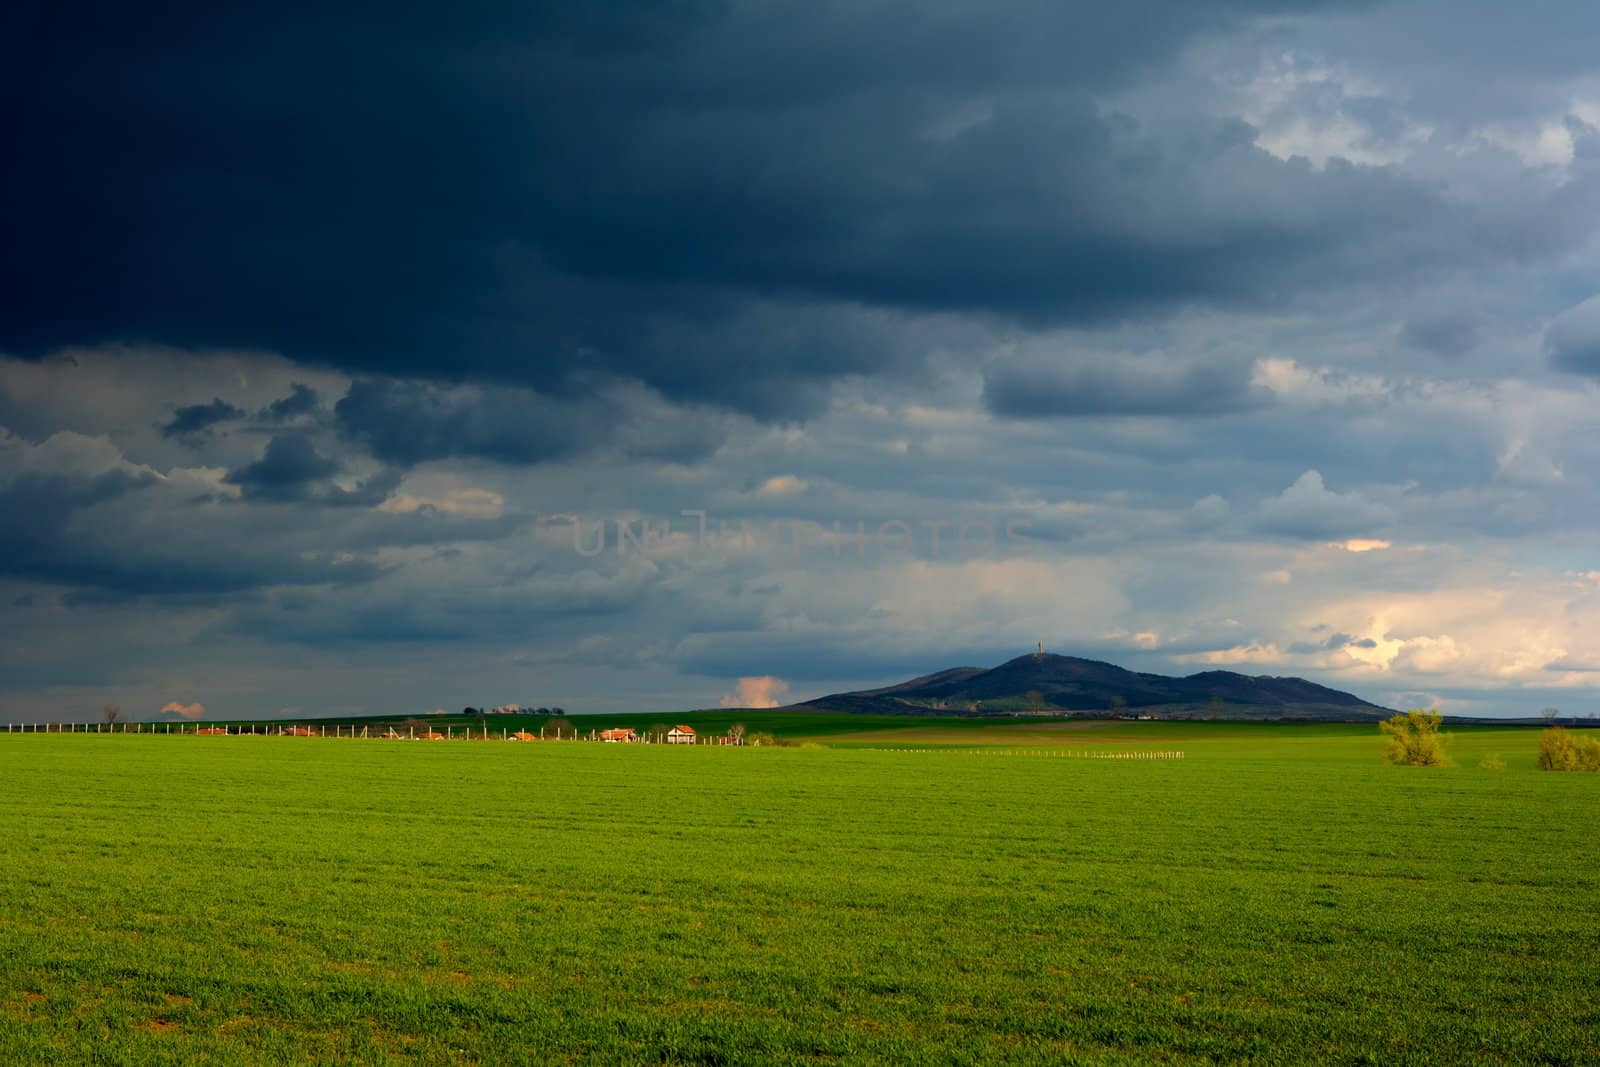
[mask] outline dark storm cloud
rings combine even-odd
[[[574,13],[559,5],[490,5],[467,19],[435,20],[419,9],[376,14],[292,7],[267,14],[200,4],[76,22],[45,16],[11,67],[21,147],[0,176],[0,196],[24,204],[0,278],[0,343],[29,352],[106,339],[263,347],[361,372],[440,379],[498,379],[552,390],[594,370],[641,379],[668,396],[777,416],[807,412],[820,382],[884,367],[883,350],[823,333],[787,345],[762,323],[739,329],[753,303],[971,312],[1036,324],[1107,319],[1199,301],[1259,305],[1336,284],[1418,271],[1515,233],[1556,241],[1544,228],[1466,227],[1435,189],[1384,170],[1336,165],[1320,171],[1265,155],[1242,124],[1200,120],[1162,131],[1102,112],[1093,95],[1136,79],[1193,37],[1255,15],[1352,7],[1318,0],[1142,0],[1134,3],[889,4],[642,5]],[[561,444],[532,433],[505,450],[540,457]]]
[[[0,187],[12,210],[0,272],[0,566],[25,642],[0,643],[0,670],[30,715],[44,685],[97,685],[206,668],[258,712],[308,700],[409,704],[499,684],[537,667],[572,705],[690,706],[728,688],[699,681],[772,673],[813,692],[1005,658],[1061,630],[1062,649],[1168,672],[1174,657],[1254,644],[1326,664],[1399,640],[1362,627],[1395,599],[1496,584],[1457,560],[1487,542],[1538,575],[1553,532],[1593,533],[1598,446],[1585,387],[1529,360],[1533,323],[1590,295],[1600,134],[1564,112],[1592,107],[1592,85],[1551,82],[1553,71],[1593,70],[1593,9],[1551,1],[1535,18],[1487,0],[1419,0],[1345,15],[1345,4],[1277,0],[939,0],[479,4],[446,17],[408,3],[366,11],[292,2],[269,10],[217,5],[31,9],[43,20],[0,35],[8,146]],[[765,532],[781,521],[910,522],[918,546],[909,559],[789,556],[780,532],[761,547],[623,554],[614,524],[601,557],[581,555],[561,514],[692,527],[685,507]],[[1024,521],[1039,570],[931,549],[927,527],[965,518]],[[1600,320],[1581,306],[1551,321],[1543,341],[1551,366],[1600,378]],[[1588,622],[1570,576],[1555,575],[1528,616]],[[1508,642],[1449,611],[1423,631],[1490,654]],[[1392,551],[1342,552],[1348,538],[1393,540]],[[287,641],[306,671],[274,671]],[[1425,683],[1401,655],[1393,685]]]
[[[325,646],[416,642],[522,642],[534,636],[550,641],[567,634],[576,620],[612,618],[639,610],[658,578],[651,575],[542,574],[537,569],[524,576],[503,575],[485,587],[432,590],[424,601],[415,595],[415,590],[377,583],[344,591],[347,595],[332,604],[311,590],[283,590],[237,613],[230,627],[237,632],[281,641]]]
[[[360,379],[334,407],[337,424],[342,433],[365,446],[379,460],[406,466],[449,456],[469,456],[516,463],[535,463],[570,455],[582,449],[593,431],[572,409],[534,393],[482,392],[444,389],[423,382],[386,379]]]
[[[1600,297],[1594,297],[1563,312],[1552,321],[1545,331],[1545,347],[1554,365],[1560,369],[1579,374],[1600,377]]]
[[[990,365],[984,374],[984,401],[995,414],[1023,417],[1154,414],[1213,415],[1243,410],[1264,400],[1250,385],[1250,365],[1181,364],[1157,358],[1103,355],[1088,359],[1048,361],[1039,359],[1000,361]]]
[[[0,487],[0,572],[21,576],[37,576],[40,561],[53,557],[68,522],[75,513],[150,485],[157,479],[149,472],[137,473],[119,469],[86,475],[43,473],[26,473]]]
[[[290,394],[275,400],[260,411],[257,417],[266,422],[286,422],[312,414],[317,410],[319,402],[318,394],[314,389],[302,383],[293,382]]]
[[[1463,355],[1471,350],[1481,341],[1485,324],[1483,316],[1465,312],[1413,318],[1404,323],[1400,338],[1407,344],[1441,356],[1455,357]]]
[[[161,478],[146,469],[121,468],[95,473],[29,472],[0,487],[0,574],[57,584],[95,589],[109,596],[182,595],[242,591],[265,585],[363,581],[377,573],[372,565],[354,560],[336,567],[303,551],[280,549],[262,529],[217,531],[192,514],[180,514],[170,498],[163,504],[144,498],[159,491]]]
[[[385,463],[406,466],[449,457],[467,457],[511,464],[535,464],[576,456],[610,444],[631,458],[687,463],[707,457],[722,443],[723,431],[717,420],[700,414],[650,410],[646,397],[629,399],[599,390],[558,398],[521,388],[448,388],[421,381],[373,378],[356,380],[334,409],[338,430]]]
[[[70,544],[41,554],[20,568],[7,567],[10,573],[54,584],[98,590],[107,598],[122,600],[143,597],[186,597],[221,594],[234,598],[259,588],[274,585],[308,585],[325,586],[360,583],[380,575],[380,569],[368,560],[333,564],[326,559],[295,560],[269,551],[219,551],[216,545],[188,546],[210,549],[209,553],[191,552],[155,546],[132,550],[102,538],[76,539]],[[90,594],[80,593],[79,604],[87,603]]]
[[[436,515],[389,515],[372,509],[400,484],[396,472],[380,471],[347,490],[326,481],[334,466],[306,442],[293,436],[276,439],[259,461],[235,473],[246,499],[294,503],[293,507],[259,508],[212,493],[196,498],[192,473],[160,475],[85,447],[92,439],[34,448],[29,468],[7,480],[0,471],[0,574],[79,589],[77,604],[152,597],[193,606],[209,595],[241,596],[262,588],[289,586],[331,587],[364,583],[384,573],[371,559],[383,547],[471,541],[505,537],[518,527],[515,517],[481,523]]]
[[[282,434],[269,440],[262,456],[254,462],[229,473],[225,480],[229,483],[240,487],[245,497],[276,500],[299,500],[307,497],[315,485],[329,478],[340,470],[339,461],[322,455],[310,439],[302,434]]]
[[[1305,642],[1296,642],[1289,645],[1285,651],[1294,654],[1311,654],[1327,651],[1336,651],[1346,648],[1373,649],[1377,647],[1377,642],[1371,638],[1359,638],[1343,633],[1335,633],[1321,643]]]
[[[244,417],[245,411],[216,397],[210,403],[190,405],[177,408],[172,419],[159,428],[163,437],[194,442],[200,441],[205,433],[218,424]]]

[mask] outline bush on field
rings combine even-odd
[[[1479,764],[1480,769],[1495,771],[1501,771],[1505,770],[1506,765],[1504,760],[1497,752],[1483,757]]]
[[[1397,714],[1380,724],[1380,730],[1389,737],[1383,757],[1386,762],[1399,765],[1436,766],[1444,763],[1443,737],[1438,733],[1443,718],[1437,710],[1414,709],[1402,714]]]
[[[1600,771],[1600,739],[1574,734],[1559,726],[1544,730],[1540,736],[1538,761],[1540,769],[1559,771]]]

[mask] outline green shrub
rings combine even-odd
[[[1389,737],[1383,756],[1385,761],[1396,765],[1435,766],[1444,764],[1443,737],[1438,733],[1443,718],[1437,710],[1414,709],[1402,714],[1397,714],[1380,724],[1380,730]]]
[[[1480,761],[1479,766],[1481,769],[1493,771],[1503,771],[1506,765],[1504,760],[1497,752],[1486,756]]]
[[[1558,771],[1600,771],[1600,739],[1574,734],[1559,726],[1544,730],[1540,736],[1538,761],[1540,769]]]

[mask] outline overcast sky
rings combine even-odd
[[[139,717],[394,712],[520,701],[599,712],[793,700],[1046,648],[1172,674],[1215,668],[1304,676],[1380,703],[1467,714],[1600,713],[1600,10],[1587,0],[1367,2],[1276,0],[650,2],[598,5],[486,3],[444,14],[407,5],[156,5],[84,19],[44,4],[0,45],[8,136],[0,187],[9,215],[0,273],[0,720],[91,719],[110,701]]]

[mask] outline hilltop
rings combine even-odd
[[[1253,676],[1215,669],[1179,678],[1131,671],[1107,662],[1040,652],[1021,656],[993,668],[961,667],[944,670],[884,688],[836,694],[797,704],[796,708],[871,714],[949,715],[1130,714],[1171,718],[1290,719],[1325,721],[1377,721],[1393,712],[1351,694],[1295,677]]]

